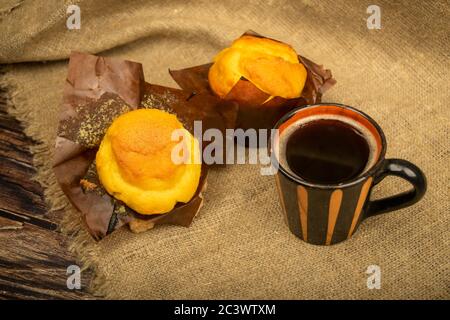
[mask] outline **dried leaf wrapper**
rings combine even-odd
[[[208,94],[195,94],[181,90],[145,83],[142,67],[140,63],[79,53],[73,53],[70,58],[68,72],[55,147],[53,167],[58,182],[70,201],[81,213],[87,228],[94,238],[98,240],[124,225],[128,225],[133,232],[142,232],[152,228],[156,225],[165,223],[188,226],[201,208],[203,201],[202,192],[206,189],[207,166],[203,164],[199,183],[196,193],[188,203],[177,203],[174,209],[167,213],[155,215],[141,215],[107,193],[99,181],[94,159],[99,145],[107,129],[115,118],[126,112],[140,108],[156,108],[175,114],[187,129],[193,133],[194,121],[202,121],[202,129],[216,128],[224,132],[226,128],[234,128],[237,112],[237,106],[235,102],[221,100]]]

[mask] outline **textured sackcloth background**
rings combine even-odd
[[[0,81],[9,88],[11,104],[10,111],[27,125],[26,133],[43,143],[34,150],[39,173],[36,178],[46,187],[46,196],[55,208],[65,207],[66,229],[73,237],[72,246],[86,266],[96,268],[98,275],[92,289],[113,298],[313,298],[450,298],[449,204],[449,137],[450,5],[448,1],[413,2],[404,0],[399,2],[375,1],[382,9],[382,30],[366,29],[367,8],[374,1],[222,1],[214,3],[209,1],[49,1],[2,1],[0,8],[0,63],[27,62],[10,65]],[[331,247],[321,247],[305,244],[290,233],[284,224],[273,178],[260,176],[258,166],[237,165],[211,171],[205,205],[190,228],[163,226],[137,236],[124,228],[96,245],[81,228],[76,215],[55,183],[50,163],[67,64],[67,60],[39,63],[29,61],[66,59],[72,49],[142,61],[147,81],[164,85],[176,86],[167,73],[168,68],[180,68],[208,62],[220,50],[247,29],[290,43],[302,54],[330,68],[338,82],[324,97],[324,101],[335,101],[355,106],[370,114],[384,129],[388,142],[388,156],[408,159],[422,168],[428,177],[429,189],[424,199],[415,206],[366,220],[351,240]],[[67,30],[65,23],[68,2],[81,6],[81,30]],[[381,290],[367,290],[365,270],[372,264],[380,265],[382,273]],[[395,178],[387,178],[374,192],[374,197],[386,196],[408,187]]]

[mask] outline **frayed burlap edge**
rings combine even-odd
[[[58,184],[54,175],[51,165],[51,159],[53,158],[52,145],[46,145],[45,138],[37,126],[32,123],[34,109],[24,107],[30,102],[20,97],[20,89],[8,75],[11,66],[0,66],[0,88],[5,91],[6,99],[6,109],[8,113],[22,124],[25,134],[33,139],[36,143],[30,147],[33,157],[33,165],[36,169],[36,173],[31,179],[37,182],[42,186],[46,203],[49,207],[49,211],[59,211],[59,214],[63,214],[58,231],[66,236],[66,242],[69,252],[75,255],[77,262],[80,266],[82,271],[92,272],[93,276],[88,286],[88,292],[97,297],[107,297],[106,284],[106,277],[98,268],[98,257],[101,249],[85,229],[80,214],[70,204]]]

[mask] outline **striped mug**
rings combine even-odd
[[[351,237],[365,218],[410,206],[422,198],[426,190],[426,179],[422,171],[415,165],[405,160],[397,159],[385,159],[386,143],[384,134],[380,127],[374,120],[364,113],[349,106],[333,103],[323,103],[296,108],[284,116],[276,123],[277,134],[272,137],[271,145],[272,161],[277,169],[276,182],[285,220],[292,233],[310,244],[323,245],[329,245],[339,243]],[[321,184],[316,182],[308,181],[293,173],[281,159],[286,151],[279,144],[286,140],[283,135],[293,131],[288,129],[304,121],[308,121],[309,117],[316,119],[327,118],[341,119],[366,131],[372,136],[374,147],[372,161],[358,176],[345,182],[332,184]],[[374,186],[388,175],[396,176],[404,179],[412,185],[411,190],[387,198],[376,200],[370,200],[370,194]]]

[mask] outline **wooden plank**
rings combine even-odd
[[[32,165],[32,155],[28,147],[36,142],[29,138],[22,132],[22,127],[20,123],[6,113],[6,104],[0,102],[0,200],[1,198],[0,211],[17,212],[23,215],[37,216],[42,217],[47,213],[47,207],[43,198],[43,190],[39,184],[31,179],[36,172]]]
[[[0,231],[11,230],[18,230],[23,228],[23,223],[18,221],[11,220],[4,218],[0,217]]]
[[[94,297],[87,292],[88,284],[93,275],[86,271],[81,274],[82,290],[69,290],[66,285],[67,275],[67,267],[75,264],[75,257],[68,252],[65,237],[57,231],[58,224],[60,220],[58,213],[49,213],[43,194],[43,190],[39,184],[31,179],[36,172],[33,166],[33,159],[29,147],[36,143],[23,133],[23,128],[17,120],[7,114],[4,93],[0,89],[0,259],[0,299],[89,299]]]
[[[21,229],[9,230],[0,230],[0,297],[9,298],[34,299],[60,299],[87,298],[91,297],[86,291],[92,275],[88,272],[81,272],[81,290],[69,290],[66,285],[67,277],[67,267],[76,264],[73,258],[67,251],[64,236],[59,233],[24,223]]]

